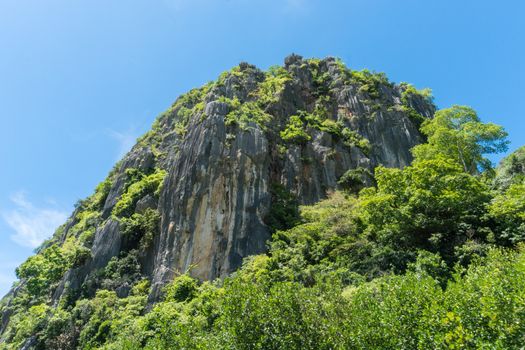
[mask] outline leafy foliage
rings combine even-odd
[[[293,143],[302,144],[310,140],[311,136],[307,133],[305,129],[306,123],[302,120],[300,116],[290,116],[289,122],[284,130],[279,133],[283,141]]]
[[[525,181],[525,146],[523,146],[502,160],[498,166],[496,173],[495,183],[498,188],[504,189],[508,188],[511,184],[516,183],[520,183]]]
[[[359,92],[365,94],[367,94],[370,98],[375,100],[380,98],[380,86],[383,85],[387,85],[387,86],[391,84],[388,79],[384,73],[379,73],[371,72],[366,69],[361,70],[363,71],[352,71],[351,73],[352,81],[357,83],[360,85]]]
[[[182,275],[175,278],[172,283],[168,285],[165,289],[165,300],[180,302],[188,301],[192,299],[196,296],[198,289],[198,284],[196,280],[187,275]]]
[[[353,193],[357,194],[360,190],[364,188],[366,184],[371,182],[373,178],[372,172],[365,168],[359,167],[355,169],[349,169],[339,178],[338,183],[342,188]]]
[[[160,216],[157,210],[148,208],[142,213],[134,213],[128,218],[121,218],[121,232],[129,242],[138,242],[143,250],[147,249],[152,243],[155,236],[159,229],[160,220]]]
[[[17,277],[26,281],[28,292],[37,297],[47,292],[52,284],[58,282],[59,280],[67,269],[67,261],[61,249],[58,246],[54,245],[31,257],[19,267],[16,270]]]
[[[302,110],[296,115],[291,116],[287,125],[280,133],[281,139],[287,143],[303,144],[311,140],[311,136],[308,132],[309,128],[329,133],[337,139],[342,139],[344,145],[348,147],[358,147],[366,154],[370,154],[371,146],[369,141],[357,132],[345,126],[343,122],[333,120],[328,117],[328,112],[321,105],[317,105],[313,113],[308,113]]]
[[[401,83],[400,86],[403,89],[401,95],[402,110],[406,113],[413,123],[418,127],[427,119],[419,113],[415,107],[417,103],[421,101],[431,105],[433,104],[433,100],[432,91],[427,88],[421,90],[417,90],[413,85],[406,83]]]
[[[320,281],[311,287],[295,282],[274,280],[268,273],[268,259],[251,259],[233,277],[226,280],[222,286],[207,283],[197,286],[197,282],[184,277],[184,285],[191,285],[192,298],[167,299],[157,304],[151,312],[141,317],[133,313],[143,304],[131,303],[130,298],[116,299],[113,294],[101,293],[89,304],[79,303],[74,309],[83,311],[90,304],[90,319],[81,339],[87,345],[87,334],[92,334],[90,344],[104,344],[103,349],[168,349],[182,347],[196,349],[327,349],[339,348],[364,349],[407,348],[423,349],[432,348],[441,349],[458,348],[475,349],[495,346],[502,349],[516,349],[521,346],[525,332],[521,321],[524,316],[521,302],[525,285],[525,254],[522,249],[516,252],[491,249],[485,259],[475,261],[468,269],[454,274],[444,290],[431,273],[440,265],[439,260],[423,255],[405,275],[387,275],[366,283],[361,282],[346,286],[332,280]],[[104,310],[107,321],[102,323],[100,310]],[[125,321],[117,320],[116,315],[123,317]]]
[[[272,117],[267,113],[255,102],[249,102],[241,103],[236,97],[232,99],[223,98],[222,101],[227,103],[230,108],[230,112],[225,116],[225,125],[238,125],[243,130],[247,130],[251,122],[255,123],[264,130],[265,130]]]
[[[161,190],[163,181],[166,175],[166,171],[158,168],[155,172],[149,175],[142,175],[138,181],[132,183],[116,204],[112,213],[118,217],[129,216],[133,213],[136,202],[147,194],[152,194],[158,197]]]
[[[460,246],[469,240],[485,240],[486,231],[482,219],[486,206],[490,200],[489,188],[479,180],[466,173],[454,162],[441,157],[430,160],[416,160],[413,165],[401,170],[380,167],[376,169],[377,190],[372,188],[363,190],[361,198],[362,221],[366,225],[365,234],[383,247],[393,248],[397,253],[393,255],[389,252],[381,252],[377,258],[386,259],[385,263],[402,266],[402,261],[409,258],[416,247],[439,252],[450,262],[454,260],[453,256],[455,247]]]
[[[498,153],[506,150],[508,145],[506,138],[507,134],[502,127],[491,123],[481,123],[474,109],[464,106],[455,106],[438,111],[433,119],[426,120],[420,129],[428,138],[428,143],[417,146],[413,149],[414,157],[430,159],[440,155],[455,160],[462,167],[464,171],[473,174],[477,173],[481,169],[491,169],[490,161],[483,157],[484,154]]]
[[[495,197],[490,205],[489,210],[490,215],[496,222],[500,233],[497,238],[499,243],[503,245],[512,245],[525,240],[525,182],[510,185],[510,187]]]
[[[284,90],[285,84],[291,80],[291,76],[289,72],[283,68],[279,66],[273,66],[269,68],[268,72],[265,77],[265,80],[258,85],[258,90],[256,93],[258,100],[259,105],[264,106],[278,101],[278,95]]]

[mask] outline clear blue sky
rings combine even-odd
[[[114,0],[0,0],[0,295],[5,292],[14,279],[14,268],[32,253],[34,246],[71,212],[74,202],[90,194],[136,137],[147,130],[157,115],[171,104],[179,94],[214,79],[222,72],[244,60],[263,68],[282,63],[285,56],[293,52],[309,57],[339,56],[352,68],[383,71],[394,81],[408,81],[420,88],[432,87],[439,108],[461,103],[474,107],[484,120],[502,124],[509,131],[512,150],[525,143],[525,119],[523,114],[525,98],[525,1],[449,0],[445,1],[393,0]]]

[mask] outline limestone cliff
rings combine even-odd
[[[63,277],[48,281],[48,292],[55,304],[62,300],[70,303],[103,288],[116,290],[119,296],[126,296],[135,282],[146,278],[152,282],[151,302],[158,299],[164,285],[178,273],[188,271],[200,280],[226,276],[240,266],[244,257],[265,251],[273,230],[287,225],[287,217],[282,215],[283,210],[294,210],[295,204],[314,204],[336,188],[344,187],[351,191],[372,183],[369,175],[376,166],[403,167],[411,162],[410,148],[423,141],[417,128],[424,119],[432,117],[435,107],[427,96],[407,84],[393,84],[382,74],[352,71],[334,58],[319,60],[292,55],[286,58],[284,66],[264,72],[245,62],[220,76],[218,80],[179,97],[170,109],[158,117],[152,128],[115,167],[93,196],[81,202],[68,220],[42,248],[41,253],[58,246],[66,257]],[[9,322],[9,298],[6,298],[1,329]],[[14,296],[26,282],[23,277],[21,283],[10,292]]]

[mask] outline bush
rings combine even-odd
[[[165,289],[165,300],[170,301],[183,302],[188,301],[192,299],[196,296],[198,287],[198,281],[185,274],[175,278],[172,283],[168,285]]]
[[[53,284],[59,281],[62,276],[68,268],[67,260],[62,251],[56,244],[45,249],[41,252],[31,257],[19,267],[16,270],[17,277],[21,279],[25,280],[27,289],[31,295],[37,298],[45,295],[50,292],[50,289]]]
[[[287,125],[285,129],[279,133],[283,141],[292,143],[301,144],[305,143],[311,139],[311,137],[306,131],[306,126],[300,116],[291,116]]]
[[[265,106],[272,103],[278,102],[279,95],[284,89],[286,83],[292,79],[290,73],[283,68],[279,66],[271,66],[265,76],[265,80],[258,84],[258,89],[256,93],[255,93],[258,98],[258,105]]]
[[[254,123],[259,126],[262,130],[266,130],[272,118],[272,116],[264,111],[256,102],[245,102],[241,103],[236,97],[232,100],[223,98],[223,101],[229,104],[230,110],[225,119],[225,125],[238,125],[243,130],[247,130],[250,123]]]
[[[136,202],[148,194],[153,194],[158,198],[162,187],[163,181],[167,172],[161,169],[156,169],[154,173],[143,177],[129,186],[127,190],[120,198],[113,209],[113,214],[118,217],[130,217],[135,209]]]
[[[497,227],[497,242],[502,245],[510,246],[525,241],[525,182],[511,184],[504,192],[496,195],[489,207],[489,215],[495,220]]]
[[[128,218],[125,217],[120,219],[121,226],[120,227],[122,233],[128,242],[132,242],[135,247],[138,242],[141,249],[144,250],[148,248],[152,243],[154,238],[159,231],[160,216],[157,210],[149,208],[142,213],[134,213]]]
[[[376,73],[365,69],[361,71],[351,71],[351,81],[360,85],[359,92],[367,95],[374,100],[379,99],[381,95],[380,92],[380,85],[390,86],[391,84],[388,79],[384,73]]]
[[[371,149],[370,141],[359,134],[355,131],[348,128],[344,128],[341,133],[343,138],[343,142],[346,146],[351,147],[356,147],[360,149],[366,155],[370,154]]]

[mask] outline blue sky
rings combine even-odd
[[[5,293],[14,279],[14,268],[32,254],[34,247],[64,221],[76,201],[89,195],[138,136],[147,130],[157,115],[168,107],[179,94],[214,79],[222,72],[245,60],[262,68],[282,63],[285,56],[293,52],[309,57],[339,56],[352,68],[384,71],[392,81],[408,81],[420,88],[433,88],[436,104],[442,108],[456,103],[474,106],[484,121],[492,121],[504,126],[510,134],[511,150],[525,143],[525,121],[522,104],[525,100],[525,1],[510,1],[332,0],[78,0],[0,0],[0,295]]]

